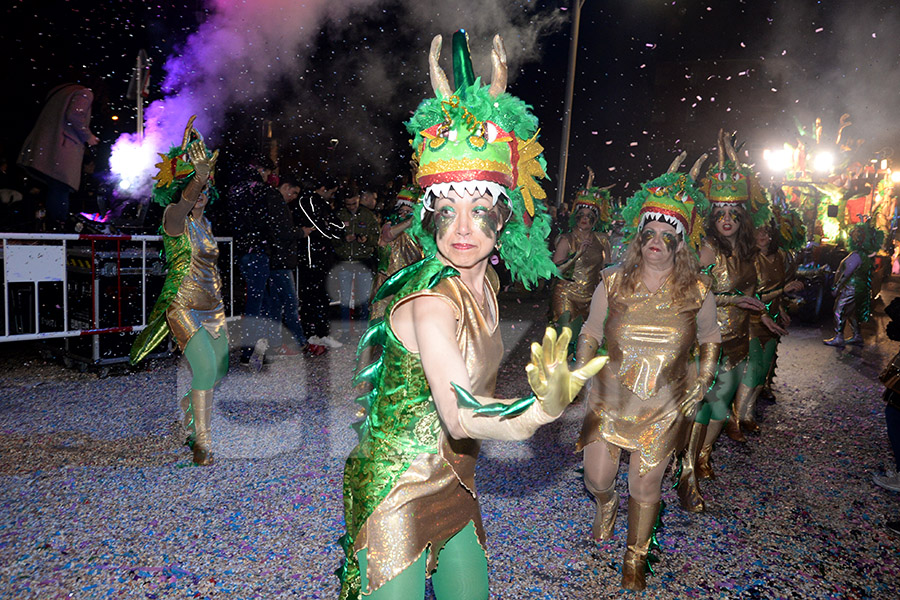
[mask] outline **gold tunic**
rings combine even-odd
[[[697,317],[709,289],[699,277],[679,302],[674,302],[668,279],[652,294],[640,280],[631,294],[625,293],[621,285],[621,271],[619,267],[603,270],[603,280],[607,290],[608,308],[604,329],[610,362],[594,378],[581,435],[576,447],[579,450],[600,438],[612,446],[641,454],[640,474],[644,474],[669,458],[676,448],[678,434],[684,417],[678,408],[690,383],[691,351],[697,340]]]
[[[732,304],[724,304],[742,295],[753,296],[757,286],[756,269],[753,261],[740,261],[734,252],[729,258],[716,250],[715,262],[712,266],[711,275],[713,280],[712,289],[717,299],[717,317],[721,331],[722,341],[722,353],[721,364],[727,369],[732,369],[748,356],[749,348],[749,324],[750,312]]]
[[[780,313],[784,286],[793,276],[792,264],[789,256],[784,250],[778,249],[769,257],[759,252],[754,260],[758,283],[758,292],[762,300],[769,305],[768,313],[773,316]],[[761,323],[761,313],[751,313],[749,319],[749,334],[751,339],[757,338],[763,347],[769,341],[779,337]]]
[[[171,331],[182,352],[190,339],[202,326],[208,331],[213,338],[217,338],[226,327],[224,308],[221,291],[221,282],[217,267],[218,247],[211,230],[210,221],[203,216],[198,223],[189,213],[185,221],[185,232],[181,235],[188,235],[191,246],[191,262],[174,299],[167,309],[166,318]]]
[[[356,539],[354,550],[367,549],[367,574],[370,592],[396,576],[430,547],[426,572],[431,573],[437,566],[438,554],[446,542],[470,522],[474,523],[479,541],[484,548],[485,538],[474,482],[476,458],[480,448],[480,440],[455,440],[450,438],[442,427],[439,443],[440,454],[420,454],[366,521]],[[473,394],[490,397],[494,394],[497,374],[503,353],[503,345],[498,325],[498,308],[495,290],[486,277],[485,290],[487,314],[483,314],[472,294],[457,276],[441,280],[434,288],[411,294],[392,308],[391,316],[397,307],[412,299],[423,296],[438,296],[451,304],[457,317],[456,338],[470,377]],[[439,418],[435,409],[434,418]]]
[[[591,243],[568,271],[562,274],[564,278],[556,280],[551,301],[551,321],[556,322],[565,312],[569,312],[573,321],[580,315],[584,321],[588,316],[592,295],[600,280],[600,274],[611,254],[610,245],[607,235],[594,231],[589,232]],[[570,250],[577,250],[581,244],[573,231],[562,235],[560,239],[565,238],[568,242]]]

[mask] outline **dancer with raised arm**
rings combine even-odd
[[[218,247],[204,212],[208,203],[219,196],[213,183],[213,173],[218,154],[207,149],[200,134],[193,126],[195,117],[191,117],[186,127],[182,144],[174,147],[162,157],[153,193],[153,200],[166,207],[161,228],[168,270],[161,294],[151,312],[147,326],[136,339],[130,354],[132,363],[138,363],[171,333],[187,359],[192,371],[191,388],[180,401],[184,414],[183,426],[188,430],[187,444],[192,448],[194,464],[202,466],[211,464],[210,443],[210,420],[214,388],[228,370],[228,339],[218,266]]]

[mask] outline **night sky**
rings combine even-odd
[[[158,139],[175,143],[185,114],[199,112],[198,122],[213,144],[234,151],[258,146],[269,121],[286,163],[314,174],[324,168],[320,161],[327,154],[329,171],[383,181],[405,172],[409,153],[403,122],[429,90],[426,49],[434,33],[445,35],[444,59],[449,58],[449,36],[459,27],[468,29],[476,72],[488,77],[490,37],[498,31],[504,38],[510,58],[510,91],[532,104],[541,124],[551,179],[557,178],[572,11],[568,2],[364,0],[312,0],[302,3],[285,0],[192,0],[172,3],[67,1],[10,1],[3,9],[0,42],[7,57],[15,57],[3,70],[2,149],[7,159],[14,158],[48,91],[56,82],[77,77],[96,90],[94,128],[103,141],[96,151],[103,160],[122,131],[134,131],[134,112],[124,95],[137,51],[145,47],[153,63],[151,97],[161,117]],[[816,117],[823,119],[824,137],[833,140],[841,113],[850,113],[852,124],[844,136],[862,141],[857,158],[889,156],[897,139],[900,107],[900,11],[892,2],[732,1],[586,0],[582,12],[571,137],[568,190],[583,182],[586,165],[595,168],[598,185],[617,184],[613,194],[629,194],[637,184],[660,173],[680,149],[694,157],[714,145],[718,127],[737,131],[751,162],[761,163],[761,149],[796,140],[799,125],[809,131]],[[331,139],[340,140],[334,152],[325,151]],[[554,197],[554,182],[545,188]]]

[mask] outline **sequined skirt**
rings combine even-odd
[[[684,418],[679,409],[678,402],[669,385],[657,390],[656,394],[644,400],[616,381],[597,378],[590,394],[582,429],[576,447],[579,451],[591,443],[602,439],[609,445],[632,452],[641,452],[640,474],[645,474],[670,457],[678,449]],[[683,386],[682,390],[678,398],[684,396]]]
[[[575,282],[563,280],[558,280],[554,287],[551,302],[551,320],[555,322],[568,310],[572,320],[580,316],[583,320],[587,320],[594,289],[588,289],[585,285]]]
[[[429,549],[426,572],[431,573],[437,566],[439,551],[449,539],[473,521],[480,545],[485,546],[485,535],[477,499],[460,481],[452,466],[439,454],[420,454],[399,478],[389,493],[366,520],[355,540],[354,548],[358,553],[363,547],[367,549],[367,575],[370,593],[392,579],[418,559],[422,552]]]

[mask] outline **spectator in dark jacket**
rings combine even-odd
[[[238,258],[239,269],[246,283],[246,299],[244,315],[246,321],[240,359],[242,364],[249,364],[258,370],[262,367],[265,353],[268,347],[268,335],[264,322],[269,314],[269,299],[267,285],[270,273],[269,241],[272,236],[267,204],[267,191],[274,191],[263,180],[263,173],[272,169],[251,163],[241,169],[235,180],[238,182],[229,189],[227,201],[231,209],[235,254]]]
[[[298,282],[301,320],[310,343],[338,349],[342,344],[329,335],[330,326],[329,315],[329,297],[326,283],[329,272],[335,261],[333,242],[343,236],[344,226],[331,208],[331,201],[338,188],[336,181],[326,179],[321,185],[300,195],[295,214],[297,221],[309,234],[300,244]]]
[[[278,189],[268,192],[267,210],[271,221],[269,290],[271,297],[272,318],[280,325],[284,325],[293,336],[296,347],[283,343],[275,352],[280,355],[296,355],[303,351],[316,355],[324,354],[326,348],[318,344],[309,344],[300,320],[298,297],[293,278],[298,266],[299,242],[308,237],[311,229],[295,226],[289,205],[298,199],[301,188],[299,183],[293,175],[288,174],[280,177]]]

